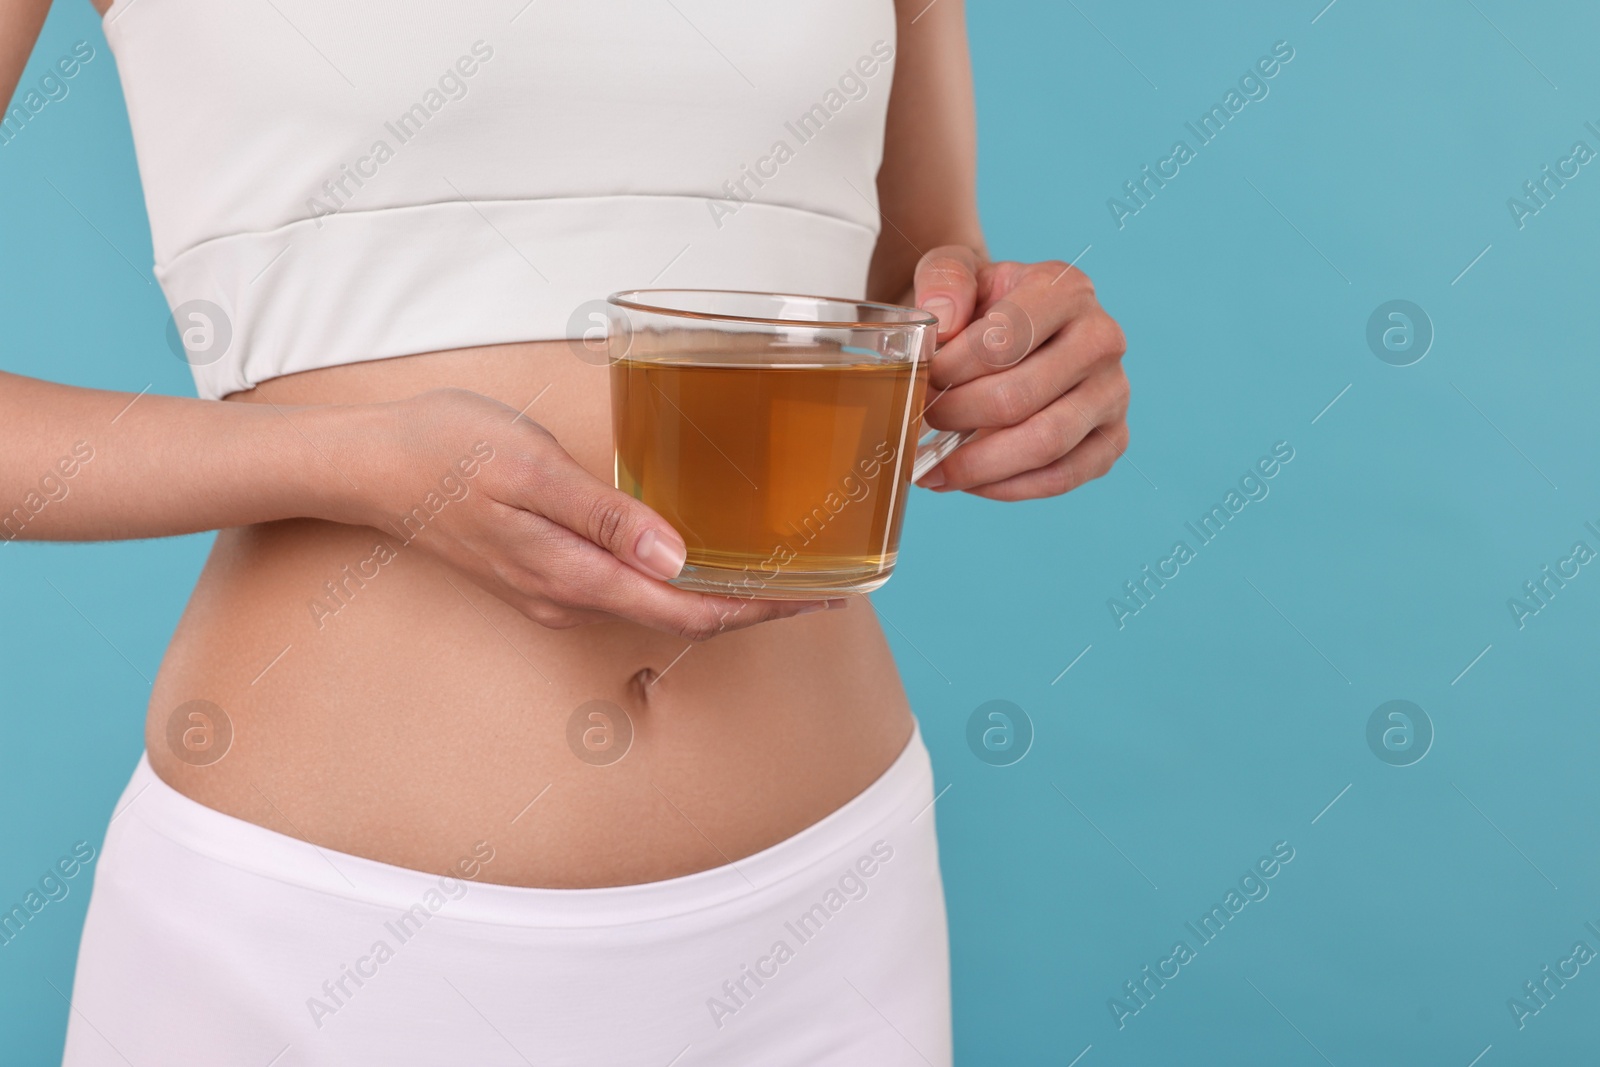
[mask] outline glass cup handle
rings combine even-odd
[[[947,431],[930,431],[923,436],[919,442],[912,470],[912,481],[917,482],[926,474],[958,448],[972,438],[976,430]]]

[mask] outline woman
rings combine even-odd
[[[1076,268],[988,261],[975,207],[973,95],[960,1],[593,0],[588,3],[318,5],[119,0],[102,13],[129,107],[161,280],[203,399],[121,395],[0,376],[0,499],[15,500],[74,455],[72,502],[27,512],[6,537],[93,540],[221,531],[152,688],[143,760],[107,831],[80,954],[66,1049],[67,1063],[949,1063],[948,969],[928,761],[873,608],[861,598],[813,603],[724,600],[670,587],[686,550],[670,524],[610,485],[608,377],[568,343],[593,297],[649,285],[825,293],[917,304],[941,320],[928,423],[981,431],[922,482],[1007,502],[1059,494],[1106,472],[1126,442],[1122,336]],[[12,90],[49,0],[11,0],[0,16],[0,84]],[[567,739],[573,725],[632,740],[614,763]]]

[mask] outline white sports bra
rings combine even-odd
[[[595,301],[618,289],[656,287],[752,288],[861,298],[879,228],[876,189],[895,48],[894,0],[373,0],[116,0],[103,23],[122,79],[153,236],[155,273],[182,329],[197,307],[225,317],[188,355],[201,396],[216,398],[286,373],[428,351],[580,335]]]

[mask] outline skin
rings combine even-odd
[[[70,495],[0,536],[89,541],[221,530],[156,679],[147,716],[147,748],[156,773],[180,792],[214,808],[329,849],[443,874],[487,840],[495,850],[480,879],[523,886],[588,887],[653,881],[735,861],[787,838],[853,798],[887,768],[909,740],[913,719],[875,611],[862,597],[812,604],[705,598],[664,584],[682,560],[682,539],[658,516],[612,487],[607,372],[574,359],[564,342],[537,342],[374,361],[280,377],[222,402],[101,392],[0,374],[0,502],[21,501],[79,440],[95,451],[72,478]],[[939,315],[941,348],[930,369],[930,426],[978,431],[922,484],[1010,502],[1058,495],[1106,472],[1127,443],[1124,339],[1081,272],[1062,263],[990,262],[976,212],[974,107],[962,4],[901,4],[898,53],[879,188],[884,231],[870,266],[869,298],[921,306]],[[565,742],[569,716],[591,699],[624,708],[635,732],[627,757],[604,768],[579,761]],[[181,759],[166,738],[176,708],[199,698],[224,708],[235,734],[225,758],[203,768]],[[371,564],[381,525],[418,504],[476,448],[493,450],[454,499],[408,547],[388,533],[392,561]],[[0,0],[0,96],[12,91],[46,12],[48,0]],[[328,581],[345,589],[338,613],[312,611]]]

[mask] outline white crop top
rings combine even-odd
[[[190,360],[201,397],[217,398],[291,372],[442,349],[573,336],[589,323],[583,305],[624,288],[689,287],[772,290],[860,298],[879,229],[876,189],[895,48],[894,0],[287,0],[117,0],[104,21],[125,94],[153,237],[155,273],[173,310],[207,300],[226,315],[227,344]]]

